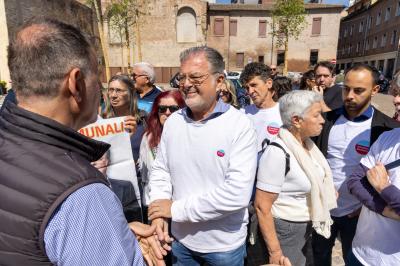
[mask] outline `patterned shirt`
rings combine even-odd
[[[111,189],[104,185],[96,183],[85,186],[72,193],[60,206],[53,215],[46,228],[44,237],[47,256],[53,264],[61,265],[144,265],[142,254],[138,243],[135,236],[129,228],[123,213],[121,203]]]

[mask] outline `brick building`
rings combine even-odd
[[[357,2],[348,9],[349,14],[341,20],[339,41],[337,55],[337,63],[340,69],[346,69],[358,62],[367,63],[379,69],[386,77],[391,78],[396,68],[400,67],[399,54],[400,16],[400,0],[381,0],[377,1],[365,0],[357,1]]]

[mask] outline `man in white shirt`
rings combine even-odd
[[[348,261],[351,266],[358,266],[363,265],[367,266],[380,265],[387,266],[396,265],[400,265],[400,240],[399,236],[400,226],[400,170],[397,166],[387,171],[384,166],[399,160],[400,142],[400,129],[398,128],[382,134],[372,146],[369,152],[365,157],[361,159],[360,166],[352,175],[351,179],[352,183],[349,182],[349,188],[353,194],[363,202],[363,205],[357,227],[356,233],[352,245],[352,251],[349,256]],[[363,182],[365,173],[367,176],[368,186]]]
[[[256,167],[256,133],[249,119],[239,111],[229,105],[217,100],[217,88],[224,80],[224,65],[222,56],[214,49],[204,46],[189,48],[180,55],[181,67],[178,79],[187,107],[171,115],[165,124],[157,155],[149,181],[150,193],[149,219],[156,225],[159,238],[163,239],[168,228],[167,219],[171,219],[171,231],[174,239],[172,250],[174,265],[203,265],[201,264],[228,266],[243,265],[246,252],[245,245],[248,218],[247,207],[251,195]]]
[[[278,97],[277,93],[273,90],[272,70],[263,63],[255,62],[246,65],[240,77],[240,80],[243,86],[247,91],[253,102],[253,104],[245,107],[244,112],[252,121],[257,132],[258,146],[258,151],[260,151],[262,147],[262,143],[266,138],[269,140],[275,137],[279,132],[279,128],[281,127],[282,123],[279,110]]]
[[[381,133],[396,127],[395,122],[390,118],[380,112],[371,105],[371,99],[379,91],[379,86],[377,85],[378,77],[377,71],[369,66],[362,64],[354,66],[347,71],[345,78],[343,92],[343,98],[344,106],[329,112],[325,114],[325,123],[321,134],[316,140],[317,145],[326,157],[332,171],[335,187],[339,194],[337,201],[338,208],[331,210],[331,214],[333,221],[331,228],[331,237],[327,239],[315,233],[313,235],[313,245],[314,261],[315,265],[331,265],[331,255],[336,237],[340,234],[341,238],[343,257],[345,261],[351,249],[351,245],[356,229],[361,206],[361,202],[355,197],[351,195],[347,187],[347,183],[350,176],[359,165],[361,158],[368,153],[370,147],[376,140]]]

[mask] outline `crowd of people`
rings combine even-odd
[[[400,265],[400,241],[396,232],[400,232],[400,151],[400,71],[394,76],[389,93],[393,95],[396,113],[392,119],[371,105],[371,100],[379,91],[379,71],[365,64],[354,65],[343,74],[343,85],[335,84],[335,66],[328,62],[319,62],[314,69],[304,73],[296,89],[290,79],[278,74],[276,66],[255,62],[247,64],[240,75],[240,81],[251,101],[251,105],[239,106],[234,86],[225,76],[223,56],[215,49],[205,46],[191,47],[180,54],[180,71],[176,78],[179,90],[162,91],[155,84],[156,77],[152,65],[144,62],[135,64],[130,74],[119,73],[110,79],[105,89],[101,88],[95,51],[79,29],[56,20],[42,18],[29,21],[20,29],[8,50],[8,60],[15,98],[9,97],[0,112],[0,218],[0,265],[206,265],[230,266],[270,264],[275,265],[332,265],[332,248],[339,235],[345,265]],[[141,197],[137,199],[131,183],[107,178],[109,144],[87,138],[77,130],[95,121],[123,116],[125,129],[130,139],[132,155]],[[261,247],[260,261],[253,258],[254,246]]]

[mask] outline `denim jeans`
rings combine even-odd
[[[203,253],[193,251],[187,248],[182,244],[175,240],[172,244],[172,259],[173,265],[178,266],[199,266],[205,264],[211,266],[244,266],[244,259],[246,255],[246,248],[245,243],[237,249],[230,251],[223,252]]]
[[[313,232],[312,241],[313,252],[314,258],[314,264],[317,265],[331,266],[332,249],[335,243],[335,240],[339,233],[341,238],[343,258],[346,263],[347,261],[348,255],[351,250],[352,242],[356,231],[358,216],[350,218],[348,216],[338,217],[332,217],[333,221],[331,228],[331,237],[327,239]]]

